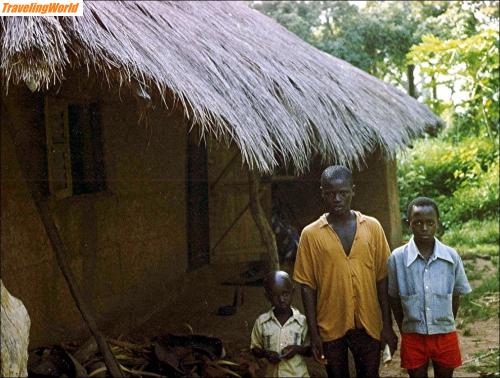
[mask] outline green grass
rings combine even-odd
[[[498,219],[490,220],[472,220],[465,223],[454,226],[444,232],[441,239],[444,243],[449,245],[456,249],[462,256],[467,255],[479,255],[498,256],[499,252],[499,226]]]
[[[471,261],[467,260],[469,261],[464,261],[464,267],[467,277],[469,281],[473,281],[480,280],[483,276],[483,272],[477,270],[477,266],[474,261]]]
[[[487,350],[476,352],[474,355],[474,359],[470,361],[465,361],[467,371],[472,372],[479,373],[480,376],[495,377],[499,376],[498,368],[499,364],[499,347],[494,347]]]
[[[493,265],[498,269],[499,256],[498,255],[496,256],[492,256],[491,260]]]
[[[494,256],[498,255],[499,251],[499,246],[492,244],[480,244],[472,246],[467,244],[463,245],[464,244],[456,244],[451,246],[458,251],[462,257],[479,256]]]
[[[469,328],[465,328],[462,334],[465,337],[469,337],[473,335],[472,330]]]
[[[483,280],[479,286],[473,289],[472,293],[466,295],[461,298],[459,313],[458,315],[459,319],[463,319],[463,323],[467,324],[479,320],[485,320],[494,316],[498,316],[499,306],[499,288],[498,286],[499,274],[497,270],[494,275]]]

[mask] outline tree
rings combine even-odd
[[[252,7],[273,18],[286,28],[307,42],[328,53],[346,61],[380,78],[407,90],[410,95],[418,98],[417,87],[422,85],[415,81],[414,64],[407,61],[406,57],[412,46],[421,43],[423,35],[432,34],[442,39],[469,37],[477,33],[482,24],[498,22],[498,8],[495,2],[481,1],[472,2],[422,1],[401,2],[371,1],[362,8],[349,2],[329,1],[265,1],[249,3]]]
[[[253,1],[248,4],[260,12],[272,18],[287,29],[298,36],[305,41],[314,45],[314,31],[320,24],[320,19],[321,9],[323,5],[323,1],[314,2],[302,1],[267,1],[257,2]]]
[[[312,2],[308,1],[266,1],[251,3],[254,8],[271,17],[304,40],[322,50],[341,59],[345,60],[377,77],[387,80],[401,87],[409,86],[410,93],[414,96],[413,67],[407,67],[406,56],[412,45],[419,41],[419,35],[417,31],[421,21],[419,17],[415,16],[417,7],[413,2],[390,3],[378,1],[369,3],[364,9],[347,2],[325,1]],[[445,11],[446,7],[432,7],[423,5],[427,13],[439,14]],[[408,86],[407,76],[411,79]]]
[[[492,138],[498,135],[499,108],[499,40],[498,29],[486,29],[468,38],[442,40],[432,35],[425,35],[421,43],[413,47],[408,55],[410,61],[418,66],[421,72],[427,79],[424,83],[424,87],[435,87],[439,85],[448,88],[454,96],[451,102],[445,103],[435,98],[427,100],[436,113],[447,116],[452,127],[448,130],[448,134],[453,134],[456,138],[462,136],[487,136]]]

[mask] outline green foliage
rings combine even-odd
[[[264,1],[251,3],[252,7],[273,18],[280,24],[306,41],[326,52],[344,60],[378,77],[387,79],[401,85],[405,85],[402,79],[406,73],[406,55],[412,46],[420,41],[421,32],[419,32],[423,19],[419,11],[424,8],[426,16],[431,15],[438,16],[448,8],[445,1],[435,5],[431,5],[421,2],[394,2],[376,1],[368,2],[366,7],[362,8],[349,2],[327,1]]]
[[[474,353],[474,360],[465,367],[468,372],[475,372],[480,377],[498,377],[498,371],[500,359],[499,347],[492,347],[488,349]]]
[[[314,34],[314,30],[319,27],[321,22],[320,17],[321,12],[324,6],[322,1],[315,2],[297,1],[263,1],[261,2],[251,2],[250,6],[262,13],[272,18],[290,31],[309,43],[314,44],[315,40]]]
[[[465,261],[463,262],[465,271],[469,282],[472,282],[478,280],[482,278],[483,272],[480,272],[475,269],[475,261]]]
[[[398,168],[398,183],[400,194],[402,216],[406,217],[406,205],[417,196],[426,196],[435,199],[439,204],[442,224],[446,229],[455,224],[465,222],[472,219],[485,219],[497,217],[499,193],[498,184],[498,142],[487,139],[474,137],[465,139],[458,145],[444,138],[422,140],[418,141],[413,148],[400,156]]]
[[[423,88],[433,92],[439,86],[445,86],[455,95],[449,103],[439,100],[435,94],[426,100],[434,111],[448,121],[448,126],[438,138],[421,140],[400,161],[398,179],[401,196],[401,211],[405,210],[406,204],[419,194],[434,198],[440,206],[442,223],[445,229],[444,240],[468,253],[498,254],[498,226],[499,177],[498,146],[499,90],[499,45],[498,26],[492,27],[491,20],[499,16],[490,9],[491,3],[479,2],[470,5],[462,16],[458,10],[464,8],[462,3],[450,4],[446,11],[427,25],[428,29],[436,28],[440,20],[453,19],[457,21],[454,38],[441,32],[439,37],[428,34],[423,36],[421,43],[412,47],[408,55],[409,63],[415,64],[424,79]],[[483,24],[478,18],[483,15]],[[490,218],[492,222],[481,222]]]
[[[453,92],[460,92],[460,96],[455,97],[455,101],[446,105],[434,99],[428,103],[439,114],[443,114],[447,109],[451,116],[449,120],[453,126],[447,131],[449,136],[454,136],[456,140],[465,135],[473,135],[491,137],[498,134],[499,106],[499,38],[497,29],[489,28],[467,38],[442,40],[432,35],[424,35],[421,43],[413,47],[408,55],[410,62],[418,66],[422,75],[427,78],[423,87],[432,89],[438,86],[446,86]]]
[[[458,223],[453,225],[445,231],[441,239],[444,243],[453,247],[462,255],[488,255],[493,256],[498,255],[499,249],[499,226],[497,218],[492,220],[472,220],[462,224]]]
[[[449,210],[448,219],[453,220],[464,221],[470,219],[484,219],[489,217],[493,217],[497,214],[499,197],[498,193],[499,171],[498,161],[488,167],[487,171],[483,173],[478,169],[471,174],[478,175],[471,179],[466,181],[462,181],[459,188],[453,193],[453,201],[449,206]]]
[[[495,23],[498,19],[498,10],[494,2],[481,1],[473,2],[423,1],[399,2],[375,1],[366,2],[366,6],[361,7],[349,2],[328,1],[252,1],[250,6],[271,17],[286,28],[317,48],[342,59],[378,77],[404,88],[408,86],[407,72],[413,68],[408,63],[406,57],[412,46],[420,43],[423,35],[430,34],[442,39],[466,38],[475,34],[483,23]]]
[[[498,271],[494,275],[483,280],[477,288],[473,288],[473,292],[462,297],[458,316],[463,319],[466,324],[471,321],[484,320],[498,315],[498,295],[499,291],[498,284],[499,276]]]

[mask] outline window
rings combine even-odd
[[[94,103],[87,103],[69,104],[64,100],[46,96],[45,105],[45,114],[48,157],[49,192],[57,198],[62,198],[74,195],[99,192],[105,190],[105,178],[98,104]]]

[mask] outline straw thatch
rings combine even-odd
[[[318,153],[326,160],[355,165],[377,146],[390,155],[427,127],[434,127],[441,122],[426,107],[407,95],[343,61],[330,56],[310,46],[272,20],[239,2],[151,2],[85,1],[84,17],[5,17],[0,20],[2,31],[2,51],[1,74],[5,84],[24,82],[48,87],[64,79],[64,73],[70,67],[88,66],[103,74],[115,84],[139,86],[148,92],[172,93],[180,100],[193,121],[201,125],[203,131],[213,133],[216,137],[234,141],[241,150],[244,161],[264,172],[270,172],[278,165],[277,155],[301,172],[308,164],[312,154]]]

